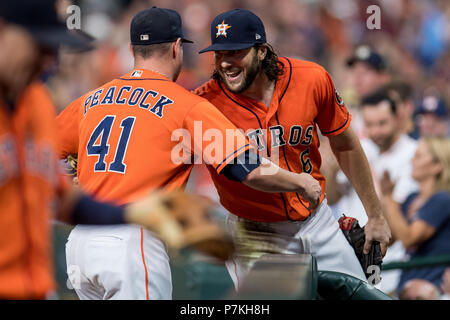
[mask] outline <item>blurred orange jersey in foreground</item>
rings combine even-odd
[[[69,185],[60,172],[56,154],[57,149],[54,107],[46,88],[42,84],[37,82],[29,86],[19,98],[12,112],[2,101],[0,109],[0,292],[0,298],[15,299],[43,299],[49,291],[53,289],[52,249],[50,233],[50,210],[53,203],[54,196],[62,193]]]

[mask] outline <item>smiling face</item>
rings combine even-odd
[[[248,89],[258,74],[261,70],[261,55],[259,50],[253,47],[245,49],[239,50],[219,51],[215,51],[215,71],[219,75],[221,80],[225,85],[228,90],[234,93],[241,93]]]

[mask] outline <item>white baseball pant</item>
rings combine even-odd
[[[251,221],[229,214],[227,221],[227,225],[236,242],[237,250],[233,258],[225,263],[237,291],[244,278],[259,257],[266,253],[283,254],[311,253],[316,259],[319,271],[333,271],[348,274],[367,282],[365,275],[353,249],[343,234],[327,203],[325,198],[316,211],[304,221],[287,221],[267,223]]]
[[[70,234],[66,246],[66,258],[69,281],[81,300],[105,300],[109,299],[130,300],[154,300],[163,299],[167,300],[172,298],[172,291],[171,272],[166,248],[162,241],[155,236],[151,232],[136,225],[94,226],[85,226],[77,225]]]

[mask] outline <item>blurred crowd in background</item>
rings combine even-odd
[[[177,82],[190,91],[209,79],[213,70],[213,53],[199,55],[198,51],[210,44],[210,23],[217,14],[236,8],[250,9],[261,18],[265,26],[268,41],[279,55],[313,61],[323,66],[332,76],[337,90],[352,114],[352,126],[362,140],[371,138],[365,124],[361,105],[365,98],[382,88],[397,105],[396,126],[400,133],[414,140],[432,136],[447,139],[446,148],[448,148],[450,99],[450,0],[277,0],[234,0],[222,1],[199,0],[59,0],[61,16],[67,16],[66,9],[72,4],[81,7],[81,29],[95,39],[96,50],[76,53],[61,52],[57,71],[46,74],[46,81],[59,111],[81,95],[131,70],[133,61],[129,46],[129,28],[132,17],[139,11],[152,6],[176,9],[183,19],[184,35],[195,43],[184,45],[184,68]],[[215,191],[205,168],[195,168],[188,188],[217,199]],[[327,140],[323,139],[323,172],[333,187],[340,183],[327,147]],[[368,29],[367,20],[371,14],[366,11],[372,4],[380,7],[380,29]],[[333,201],[333,190],[327,190],[330,204],[336,204],[335,210],[339,210],[339,196]],[[404,259],[407,250],[400,244],[399,254],[393,256],[393,260]],[[404,165],[410,166],[412,152]],[[450,280],[448,271],[445,286],[449,286]],[[397,288],[390,286],[386,291],[392,292]],[[450,231],[450,221],[445,225]],[[380,153],[374,158],[381,159]],[[442,157],[450,157],[449,152]]]
[[[414,101],[418,104],[426,91],[438,94],[448,101],[450,97],[450,53],[448,49],[450,41],[450,2],[445,0],[282,0],[275,2],[268,0],[232,0],[226,1],[192,0],[60,0],[62,16],[71,3],[81,7],[81,29],[96,38],[97,49],[83,54],[67,54],[61,56],[59,72],[49,81],[59,107],[63,108],[80,95],[126,72],[131,68],[132,58],[129,49],[129,27],[132,17],[141,10],[152,5],[176,9],[182,17],[185,36],[195,42],[185,45],[185,65],[178,82],[188,89],[193,89],[209,78],[212,72],[213,54],[198,55],[199,50],[210,44],[210,23],[217,14],[235,8],[243,8],[255,12],[264,22],[269,43],[273,45],[279,55],[314,61],[324,66],[331,75],[347,106],[354,108],[358,101],[358,95],[369,89],[356,88],[354,83],[362,85],[361,81],[354,81],[351,71],[345,63],[359,45],[368,44],[386,59],[386,72],[394,80],[407,81],[412,88]],[[381,29],[368,29],[366,23],[370,14],[365,11],[373,4],[380,6]]]

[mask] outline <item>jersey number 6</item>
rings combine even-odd
[[[135,121],[135,117],[128,117],[122,120],[120,126],[122,130],[116,150],[113,162],[109,164],[108,170],[106,170],[106,162],[104,161],[106,156],[109,152],[110,146],[108,142],[112,126],[115,120],[115,116],[108,115],[101,121],[93,131],[87,145],[87,152],[88,156],[97,156],[98,160],[94,167],[94,172],[115,172],[124,174],[126,170],[126,165],[123,161],[127,150],[129,140]],[[94,144],[100,139],[99,143]]]
[[[312,164],[309,158],[310,149],[308,148],[301,153],[300,158],[302,167],[302,171],[309,174],[312,172],[313,168]]]

